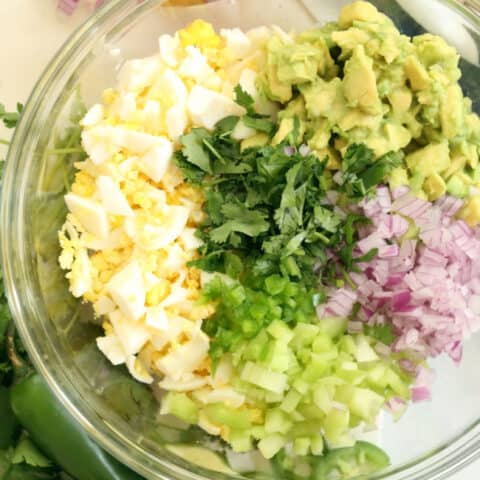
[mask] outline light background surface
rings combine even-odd
[[[17,101],[25,102],[31,90],[47,63],[59,48],[71,32],[85,19],[89,12],[88,8],[80,6],[72,17],[67,17],[56,10],[54,0],[0,0],[0,18],[2,22],[0,33],[0,102],[4,103],[7,109],[13,109]],[[480,463],[475,463],[449,480],[480,480]],[[0,130],[0,138],[8,139],[11,133],[2,126]],[[6,152],[0,150],[0,158],[4,158]]]

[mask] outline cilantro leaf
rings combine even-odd
[[[314,206],[314,219],[315,225],[330,233],[335,233],[342,221],[339,215],[325,207],[319,206]]]
[[[261,117],[259,116],[255,117],[248,115],[242,116],[242,121],[246,126],[271,135],[275,128],[275,123],[267,117]]]
[[[384,324],[377,324],[372,326],[364,325],[364,333],[378,340],[386,345],[391,345],[395,341],[396,337],[393,331],[393,326],[389,323]]]
[[[254,100],[252,96],[242,88],[238,83],[234,89],[235,97],[235,102],[239,105],[245,108],[247,112],[250,116],[251,114],[255,114],[254,107]]]
[[[364,187],[368,190],[380,184],[388,175],[393,169],[401,165],[404,156],[399,152],[389,152],[381,157],[372,165],[363,172],[361,173],[360,178],[363,183]]]
[[[26,436],[24,436],[17,445],[13,453],[11,461],[12,464],[16,464],[25,463],[31,466],[44,468],[48,467],[52,465],[51,461],[47,458],[41,453],[33,442]]]
[[[21,103],[17,103],[16,107],[16,111],[12,112],[7,112],[4,105],[0,103],[0,119],[4,124],[7,128],[12,129],[10,128],[15,128],[17,124],[24,107]]]
[[[360,199],[366,196],[370,191],[384,180],[395,167],[401,165],[404,155],[400,152],[389,152],[378,159],[375,156],[374,151],[364,144],[352,144],[348,148],[342,160],[342,175],[341,188],[347,195],[351,199]]]
[[[216,243],[225,243],[231,235],[235,232],[241,233],[251,237],[254,237],[268,231],[270,225],[266,220],[266,215],[259,211],[249,210],[245,205],[232,203],[228,203],[222,206],[221,211],[224,216],[224,223],[220,226],[211,230],[210,235],[211,240]]]
[[[204,141],[208,139],[210,136],[209,132],[203,128],[194,128],[188,133],[182,136],[180,140],[183,147],[182,152],[189,163],[196,166],[201,170],[208,173],[212,173],[212,169],[209,155],[207,153],[204,148]]]

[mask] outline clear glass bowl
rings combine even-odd
[[[113,367],[97,352],[93,341],[100,327],[91,323],[91,311],[70,297],[64,276],[56,263],[59,251],[56,232],[62,223],[65,212],[63,194],[76,154],[61,155],[50,152],[56,139],[69,128],[71,110],[79,91],[87,106],[97,101],[105,88],[113,85],[119,65],[126,59],[150,55],[157,50],[157,38],[161,32],[172,32],[199,16],[219,27],[250,27],[275,23],[286,29],[299,29],[336,18],[341,7],[348,2],[343,0],[220,0],[204,6],[166,7],[159,1],[120,0],[108,2],[105,8],[90,18],[66,43],[47,68],[33,91],[9,152],[3,190],[1,238],[5,280],[13,312],[19,331],[35,365],[70,412],[101,445],[138,472],[151,479],[239,479],[241,475],[214,473],[175,455],[166,445],[185,441],[202,443],[204,437],[198,432],[186,432],[169,423],[158,424],[158,406],[151,391],[128,379],[123,370]],[[438,373],[431,403],[413,405],[399,423],[385,421],[379,443],[391,456],[392,468],[372,478],[415,480],[448,478],[454,472],[480,457],[480,340],[478,336],[467,344],[462,365],[457,368],[447,358],[434,362]],[[412,35],[428,31],[442,35],[461,52],[462,85],[478,113],[480,106],[480,71],[479,67],[480,21],[473,12],[452,1],[430,0],[380,0],[372,2],[390,16],[404,33]],[[274,474],[264,474],[260,478],[275,478]]]

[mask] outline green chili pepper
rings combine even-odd
[[[9,390],[0,384],[0,450],[5,449],[11,445],[14,436],[18,425],[10,405],[9,394]]]
[[[41,450],[77,480],[141,480],[140,476],[130,470],[104,451],[89,437],[85,431],[58,401],[45,383],[38,374],[33,374],[11,388],[10,395],[12,409],[18,420],[29,433],[31,437]]]

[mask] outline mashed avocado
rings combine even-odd
[[[259,81],[267,97],[283,104],[279,114],[280,126],[274,141],[280,142],[293,128],[295,116],[299,121],[299,133],[320,158],[328,158],[328,169],[340,169],[342,155],[352,143],[365,143],[379,157],[391,151],[403,151],[405,158],[404,166],[393,169],[389,182],[391,186],[409,185],[419,196],[434,201],[446,193],[465,199],[465,206],[460,215],[472,224],[480,222],[480,202],[477,197],[470,197],[480,185],[478,164],[480,145],[480,119],[471,109],[471,101],[464,97],[459,82],[458,53],[440,37],[428,34],[410,38],[401,34],[390,19],[368,2],[358,1],[343,8],[338,21],[287,38],[275,35],[267,44],[267,65]]]

